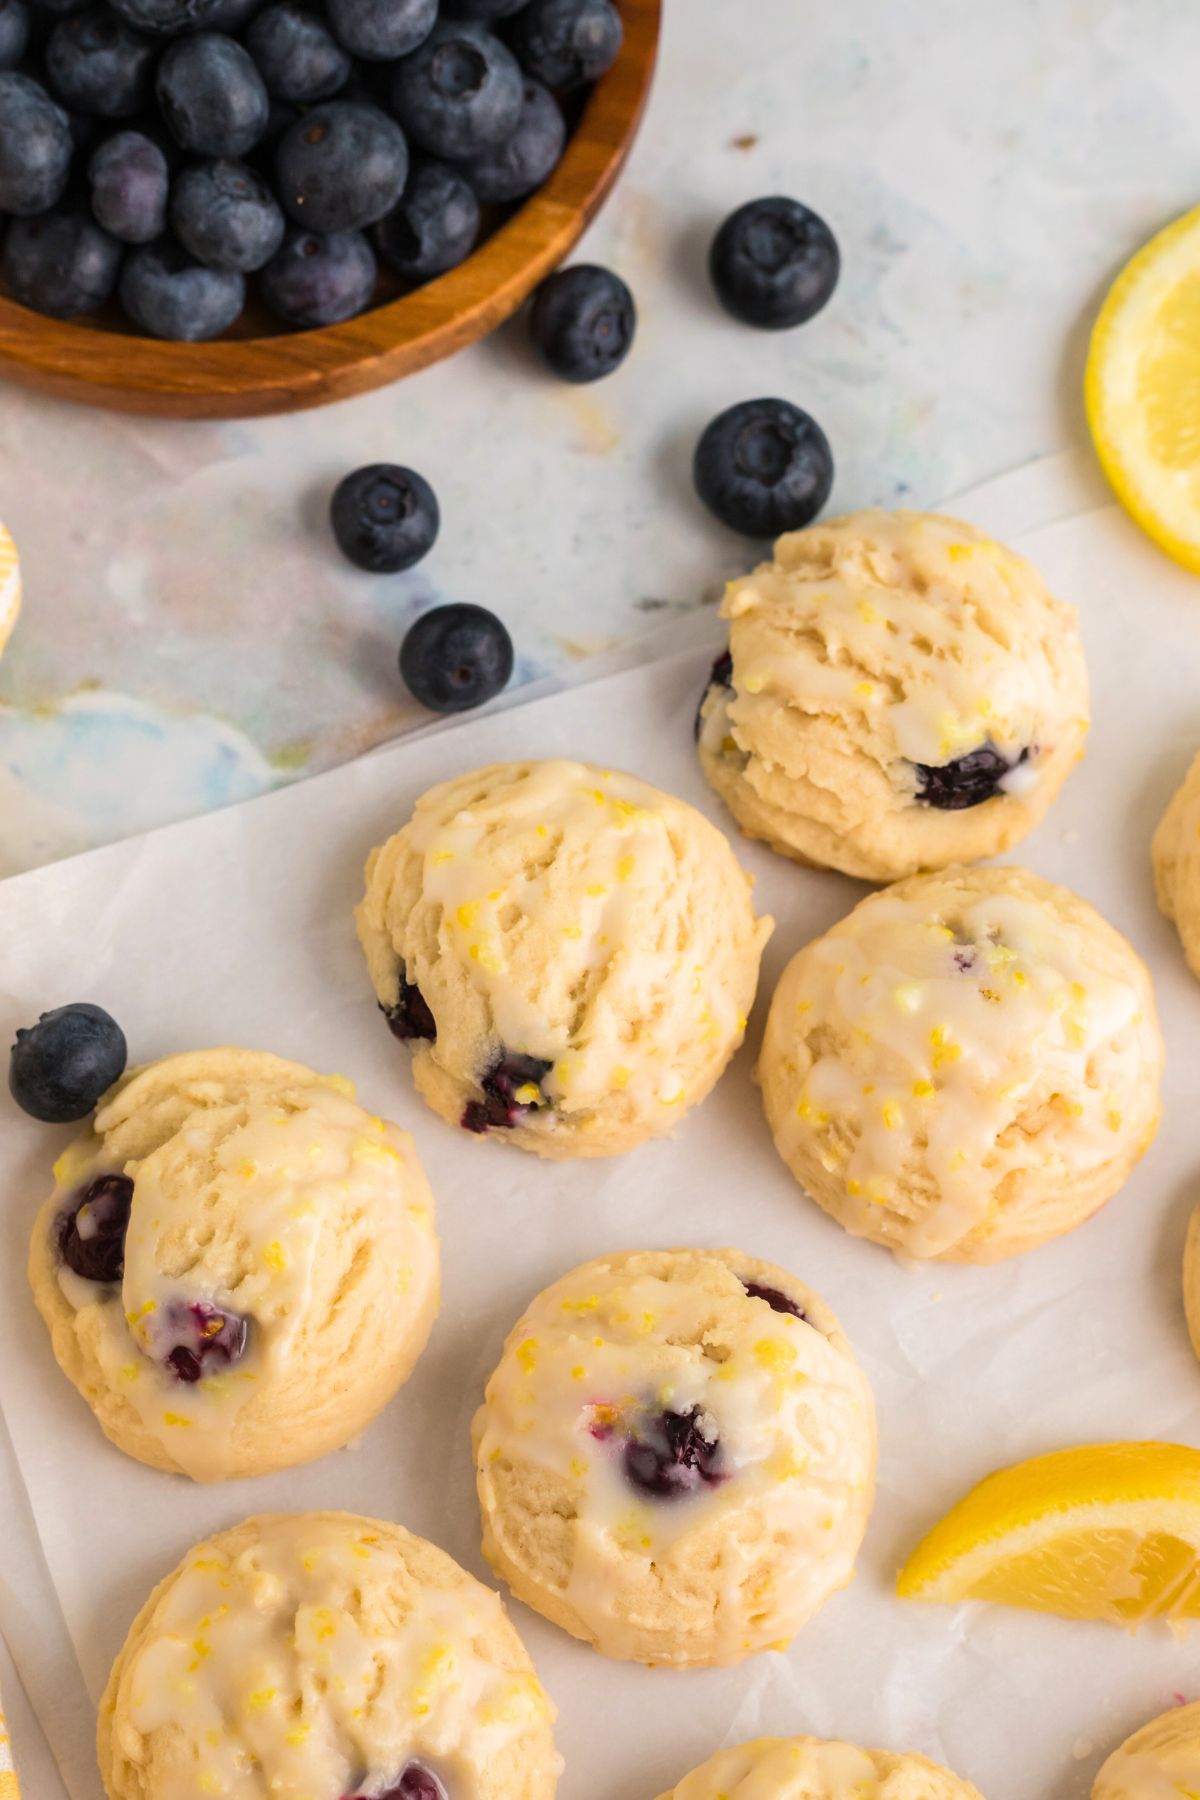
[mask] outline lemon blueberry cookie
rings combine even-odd
[[[1174,795],[1154,835],[1152,853],[1157,898],[1161,912],[1176,925],[1188,964],[1194,974],[1200,977],[1200,755],[1196,755],[1179,790]]]
[[[672,1130],[685,1111],[707,1094],[741,1042],[771,921],[755,919],[748,881],[724,837],[695,809],[631,776],[567,760],[496,765],[442,784],[423,796],[405,827],[371,855],[357,925],[377,997],[394,1034],[411,1047],[416,1086],[436,1113],[473,1133],[497,1132],[504,1140],[549,1157],[611,1155]]]
[[[127,1074],[100,1103],[92,1127],[55,1164],[55,1186],[35,1225],[30,1262],[31,1283],[59,1362],[116,1446],[144,1463],[205,1481],[262,1473],[310,1460],[348,1442],[383,1406],[407,1377],[427,1340],[438,1304],[439,1263],[430,1192],[407,1134],[360,1108],[348,1083],[272,1056],[232,1048],[175,1055]]]
[[[875,1433],[872,1395],[836,1320],[821,1300],[788,1273],[735,1250],[685,1250],[618,1254],[579,1267],[537,1296],[510,1335],[473,1429],[486,1558],[517,1597],[607,1656],[660,1665],[727,1665],[786,1642],[852,1574],[874,1494]]]
[[[987,1263],[1022,1252],[1083,1222],[1119,1188],[1155,1132],[1164,1051],[1148,972],[1128,942],[1082,899],[1019,868],[983,868],[915,877],[866,898],[843,921],[792,958],[773,996],[758,1066],[766,1113],[780,1155],[809,1195],[851,1232],[916,1257]]]
[[[922,1756],[863,1749],[845,1742],[796,1737],[761,1739],[721,1751],[688,1775],[659,1800],[980,1800],[976,1789],[969,1783]]]
[[[498,1597],[432,1544],[392,1524],[341,1512],[257,1516],[198,1545],[150,1595],[117,1658],[98,1712],[98,1757],[109,1800],[257,1800],[268,1794],[283,1800],[551,1800],[561,1765],[552,1740],[554,1710]]]
[[[1136,1731],[1108,1757],[1098,1773],[1092,1791],[1092,1800],[1182,1800],[1200,1790],[1200,1702],[1171,1708]]]
[[[1088,682],[1075,611],[1052,596],[1029,563],[968,525],[937,515],[871,510],[780,537],[772,560],[728,585],[721,613],[730,623],[729,651],[717,661],[697,719],[699,754],[705,774],[745,833],[798,860],[879,881],[998,853],[1013,845],[1040,821],[1082,751],[1088,724]]]

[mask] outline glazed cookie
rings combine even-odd
[[[794,859],[881,881],[998,853],[1012,846],[1040,821],[1082,750],[1088,724],[1088,684],[1075,612],[1052,597],[1030,564],[970,526],[937,515],[867,510],[786,535],[775,546],[774,560],[729,584],[721,612],[730,622],[730,651],[717,661],[696,722],[703,772],[746,833]]]
[[[98,1758],[109,1800],[257,1800],[268,1794],[296,1800],[552,1800],[561,1765],[552,1738],[554,1711],[498,1598],[438,1548],[395,1525],[342,1512],[258,1516],[197,1546],[148,1598],[116,1660],[98,1714]]]
[[[976,1788],[923,1756],[862,1749],[848,1743],[806,1737],[764,1738],[719,1752],[685,1778],[660,1800],[980,1800]]]
[[[1184,780],[1175,794],[1154,835],[1152,854],[1158,904],[1164,915],[1176,924],[1187,962],[1193,973],[1200,977],[1200,755],[1196,755]]]
[[[656,1664],[727,1665],[788,1640],[852,1574],[872,1502],[876,1431],[870,1390],[838,1325],[825,1304],[787,1272],[734,1250],[618,1254],[581,1266],[538,1296],[510,1335],[473,1426],[477,1482],[484,1524],[484,1555],[520,1599],[607,1656]]]
[[[850,1232],[916,1257],[987,1263],[1018,1254],[1083,1222],[1119,1188],[1157,1128],[1163,1050],[1148,971],[1125,939],[1080,898],[1018,868],[987,868],[916,877],[864,899],[837,927],[802,950],[786,968],[773,998],[758,1066],[767,1117],[781,1156],[805,1190]]]
[[[688,1108],[707,1094],[741,1042],[771,921],[754,917],[748,882],[724,837],[693,808],[627,775],[564,760],[497,765],[440,785],[421,798],[409,823],[371,856],[357,924],[378,999],[393,1033],[412,1047],[416,1086],[430,1106],[449,1122],[555,1158],[611,1155],[671,1131]]]
[[[1092,1789],[1092,1800],[1181,1800],[1200,1791],[1200,1702],[1173,1708],[1135,1731],[1102,1765]]]
[[[177,1055],[130,1073],[101,1101],[91,1131],[69,1148],[55,1166],[56,1187],[37,1218],[29,1266],[35,1299],[51,1331],[56,1357],[115,1445],[143,1463],[205,1481],[259,1474],[310,1460],[346,1443],[371,1420],[408,1376],[429,1335],[438,1304],[439,1265],[431,1196],[408,1135],[357,1106],[349,1083],[267,1055],[229,1048]]]
[[[21,603],[21,586],[19,564],[16,548],[10,534],[4,526],[0,524],[0,653],[2,653],[16,623]]]

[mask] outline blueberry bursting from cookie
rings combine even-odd
[[[467,1103],[460,1121],[461,1127],[479,1136],[494,1128],[512,1129],[531,1113],[550,1104],[542,1085],[553,1064],[548,1060],[501,1048],[478,1080],[484,1097]],[[408,980],[406,971],[401,970],[395,1003],[379,1006],[393,1035],[400,1041],[436,1041],[437,1025],[433,1015],[418,986]]]
[[[115,1173],[99,1176],[78,1191],[59,1221],[58,1250],[63,1263],[78,1277],[101,1286],[115,1287],[123,1278],[126,1240],[135,1186],[129,1177]],[[221,1367],[229,1367],[243,1358],[250,1338],[248,1320],[203,1300],[171,1302],[153,1321],[154,1356],[175,1379],[191,1385]]]
[[[447,1789],[433,1771],[423,1764],[409,1762],[393,1784],[375,1796],[375,1800],[448,1800]],[[342,1800],[366,1800],[365,1796],[355,1795],[344,1796]]]

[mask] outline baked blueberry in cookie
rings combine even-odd
[[[731,654],[727,647],[714,661],[708,679],[705,685],[695,716],[693,730],[694,740],[698,742],[704,720],[704,706],[714,691],[728,694],[731,690],[732,671],[733,667]]]
[[[836,1321],[820,1299],[787,1272],[734,1250],[680,1250],[612,1255],[577,1268],[535,1298],[509,1336],[474,1424],[475,1465],[487,1560],[518,1597],[567,1630],[614,1658],[678,1665],[729,1665],[790,1637],[850,1577],[871,1504],[875,1448],[871,1394]]]
[[[993,855],[1012,846],[1040,821],[1082,752],[1088,726],[1088,682],[1076,614],[1051,594],[1028,562],[971,526],[939,515],[871,510],[835,519],[778,538],[771,560],[728,584],[721,612],[730,626],[729,664],[717,666],[701,704],[698,751],[705,775],[744,832],[796,860],[880,882]]]
[[[406,1134],[357,1106],[348,1083],[266,1055],[226,1048],[172,1057],[132,1072],[106,1096],[89,1131],[55,1165],[56,1185],[36,1225],[29,1267],[35,1295],[63,1370],[90,1402],[105,1433],[124,1452],[152,1466],[208,1481],[271,1471],[319,1456],[356,1436],[406,1379],[429,1334],[438,1300],[438,1256],[429,1191]]]
[[[431,1769],[411,1761],[392,1785],[372,1796],[370,1800],[448,1800],[447,1789]],[[352,1800],[367,1800],[367,1796],[354,1796]]]
[[[724,837],[696,810],[637,779],[613,770],[564,760],[493,765],[442,784],[422,797],[409,821],[370,856],[357,926],[375,993],[395,1034],[408,1043],[417,1090],[443,1119],[474,1134],[553,1158],[611,1155],[672,1131],[691,1105],[705,1097],[742,1041],[770,922],[755,917],[748,881]]]

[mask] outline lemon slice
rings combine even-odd
[[[1180,1621],[1200,1616],[1200,1451],[1164,1442],[1095,1445],[1054,1453],[998,1471],[966,1495],[917,1547],[898,1577],[899,1595],[943,1604],[976,1598],[1081,1619],[1100,1619],[1133,1628],[1151,1617]]]
[[[0,524],[0,652],[2,652],[15,624],[21,601],[21,588],[19,566],[15,544],[4,526]]]
[[[1198,207],[1159,233],[1126,265],[1105,299],[1092,333],[1085,383],[1085,399],[1089,424],[1099,459],[1121,503],[1150,536],[1176,561],[1200,573],[1200,211]]]

